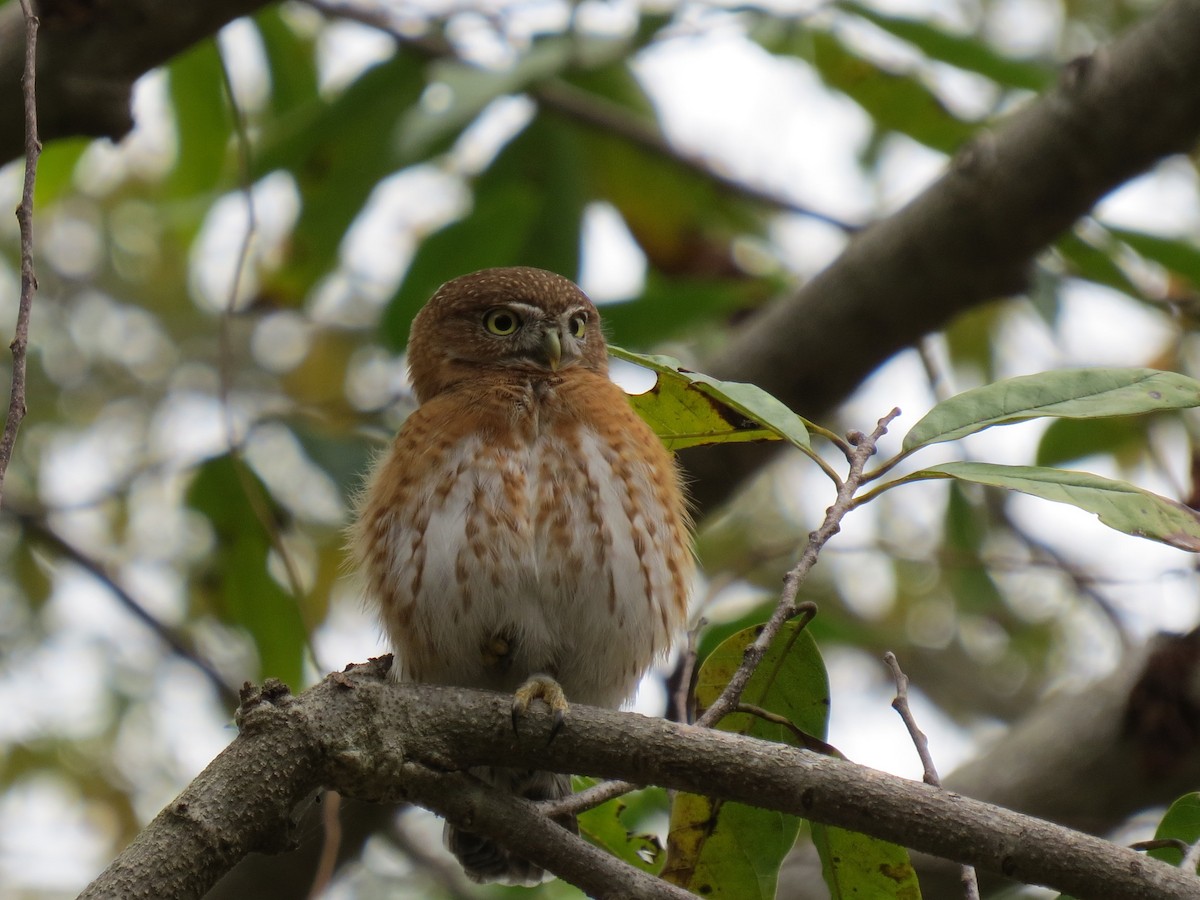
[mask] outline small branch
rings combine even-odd
[[[20,233],[21,261],[21,285],[17,319],[10,348],[12,355],[12,372],[8,412],[0,442],[0,507],[3,503],[4,480],[15,449],[17,434],[27,411],[26,388],[28,334],[34,292],[38,289],[33,257],[33,198],[38,160],[42,151],[38,133],[36,90],[37,37],[40,21],[32,9],[32,0],[19,0],[25,23],[25,49],[22,88],[24,106],[25,148],[25,164],[21,203],[16,212]]]
[[[43,522],[27,514],[17,512],[15,516],[27,532],[82,569],[103,584],[128,611],[152,631],[179,657],[196,667],[214,687],[227,709],[235,709],[238,704],[238,694],[224,679],[211,663],[200,656],[181,635],[150,613],[110,574],[104,565],[64,539]]]
[[[822,548],[840,529],[840,521],[854,505],[854,494],[861,483],[866,463],[876,451],[877,442],[886,433],[888,425],[900,412],[895,408],[879,421],[871,435],[855,433],[847,437],[851,448],[848,454],[849,470],[844,481],[840,484],[835,501],[828,509],[820,527],[811,534],[797,564],[787,573],[779,603],[753,643],[746,649],[742,663],[722,693],[696,723],[702,726],[712,726],[736,708],[748,682],[778,633],[786,622],[799,614],[805,614],[804,625],[816,614],[816,605],[809,603],[797,604],[796,598],[800,585],[814,566]]]
[[[687,633],[685,647],[677,670],[678,684],[669,715],[675,721],[690,723],[694,721],[694,683],[696,671],[698,637],[701,630],[709,623],[702,616]]]
[[[901,717],[917,750],[924,770],[923,781],[930,786],[941,788],[941,783],[929,748],[927,736],[918,727],[908,701],[908,678],[902,670],[893,651],[887,651],[884,655],[884,660],[892,671],[896,686],[896,695],[892,702],[892,706]],[[974,868],[969,865],[963,865],[961,871],[961,880],[967,900],[979,900],[980,895],[977,877]]]

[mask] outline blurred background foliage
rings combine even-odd
[[[278,676],[295,688],[383,648],[344,565],[343,529],[362,470],[411,408],[402,353],[412,315],[442,280],[486,265],[535,264],[577,278],[600,300],[612,341],[635,350],[667,350],[698,369],[738,323],[824,266],[855,231],[910,198],[966,139],[1049,86],[1062,63],[1109,40],[1151,8],[1138,0],[961,0],[782,5],[491,0],[460,4],[283,3],[234,24],[141,81],[134,133],[119,145],[66,139],[45,147],[36,194],[40,289],[33,313],[29,405],[0,520],[0,882],[4,897],[71,896],[231,737],[235,689],[244,681]],[[1077,683],[1114,665],[1123,644],[1196,624],[1195,577],[1181,555],[1121,537],[1115,552],[1086,517],[1061,519],[980,493],[943,485],[890,496],[855,515],[804,592],[823,610],[811,629],[831,666],[834,713],[830,739],[849,754],[881,740],[837,719],[862,694],[889,716],[878,653],[897,651],[952,759],[1030,707],[1050,686]],[[1004,375],[1075,363],[1155,365],[1197,374],[1193,335],[1200,268],[1195,161],[1167,163],[1129,199],[1080,223],[1039,259],[1033,291],[962,315],[943,334],[871,378],[831,427],[866,427],[895,403],[916,418],[949,383],[963,388]],[[701,655],[771,607],[781,576],[833,491],[793,459],[702,522]],[[1195,422],[1166,414],[1153,420],[1055,423],[988,450],[1004,460],[1087,467],[1188,499]],[[459,883],[422,849],[428,828],[405,817],[334,880],[333,896],[501,896]],[[15,221],[0,221],[0,312],[13,321],[19,269]],[[664,821],[654,794],[621,813],[644,829]],[[15,207],[20,171],[11,164],[0,179],[6,209]],[[812,143],[839,162],[829,171],[796,149]],[[642,697],[647,710],[664,708],[652,687]],[[908,753],[897,723],[891,746]]]

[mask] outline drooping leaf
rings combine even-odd
[[[853,0],[843,0],[838,7],[870,22],[893,35],[912,44],[929,57],[967,71],[975,72],[1001,85],[1039,92],[1051,84],[1055,74],[1050,67],[1000,54],[984,41],[974,35],[952,33],[929,21],[887,15]]]
[[[176,132],[177,158],[169,179],[170,193],[186,197],[209,192],[216,188],[225,166],[229,140],[233,132],[233,121],[223,86],[222,63],[215,40],[210,39],[201,42],[172,60],[167,68]]]
[[[797,55],[809,60],[827,86],[843,93],[858,104],[872,119],[878,131],[905,134],[920,143],[947,154],[953,153],[972,136],[978,126],[955,117],[934,93],[914,75],[886,70],[871,60],[851,50],[830,32],[796,25],[782,31],[775,22],[754,34],[755,39],[771,52]]]
[[[253,639],[260,658],[262,677],[277,677],[296,690],[302,686],[302,666],[308,635],[296,599],[273,578],[268,568],[272,543],[246,491],[256,491],[261,499],[270,497],[263,484],[239,461],[227,456],[211,459],[200,467],[187,493],[188,506],[205,516],[215,534],[215,548],[209,569],[198,579],[197,590],[207,596],[209,606],[222,621],[242,627]]]
[[[726,900],[763,900],[774,897],[779,866],[793,844],[799,829],[799,820],[793,816],[681,792],[673,802],[664,879],[704,896]],[[829,700],[827,675],[815,644],[807,632],[792,622],[781,631],[746,688],[742,701],[786,718],[802,731],[821,739],[825,734]],[[714,702],[740,664],[746,647],[756,639],[759,629],[751,626],[723,642],[704,662],[697,677],[696,702],[702,710]],[[794,745],[798,737],[787,727],[743,712],[729,715],[717,725],[718,729]]]
[[[658,372],[658,382],[650,391],[630,398],[634,407],[671,450],[706,444],[784,439],[800,447],[809,447],[808,434],[802,420],[782,403],[755,385],[722,381],[682,368],[677,360],[669,357],[637,354],[609,345],[610,355]]]
[[[1074,233],[1068,233],[1059,239],[1054,246],[1068,266],[1071,274],[1139,299],[1143,298],[1142,292],[1132,281],[1110,253]]]
[[[1039,417],[1089,418],[1130,415],[1162,410],[1200,406],[1200,382],[1177,373],[1148,369],[1107,369],[1089,368],[1057,371],[1006,379],[961,393],[937,405],[908,432],[903,441],[903,449],[907,452],[935,443],[956,440],[995,425],[1011,424]]]
[[[1104,524],[1124,533],[1159,541],[1178,548],[1194,552],[1200,551],[1200,514],[1182,504],[1125,482],[1105,478],[1090,473],[1038,467],[1012,466],[971,462],[949,462],[922,470],[910,477],[914,479],[948,477],[970,482],[1006,488],[1079,508],[1097,515]]]
[[[640,296],[633,300],[606,304],[600,309],[606,335],[613,342],[622,346],[651,347],[707,322],[720,319],[737,311],[756,308],[767,300],[771,288],[758,279],[705,279],[671,278],[652,268],[647,274],[645,286]]]
[[[1182,239],[1173,239],[1131,230],[1106,226],[1108,231],[1142,256],[1187,279],[1194,285],[1200,285],[1200,247],[1195,242]]]

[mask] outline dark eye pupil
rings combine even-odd
[[[494,326],[499,330],[506,331],[512,327],[512,321],[509,316],[501,314],[496,316],[493,321]]]

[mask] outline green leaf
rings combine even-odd
[[[1108,479],[1089,473],[1056,469],[967,462],[949,462],[922,470],[908,477],[913,479],[949,477],[969,482],[1000,487],[1074,506],[1097,515],[1102,523],[1125,533],[1162,542],[1177,548],[1194,552],[1200,551],[1200,515],[1187,506],[1125,482]]]
[[[171,60],[167,68],[176,132],[177,158],[169,179],[169,188],[172,195],[187,197],[209,193],[217,187],[224,169],[229,141],[233,131],[233,121],[228,106],[222,73],[222,62],[215,41],[209,38]]]
[[[995,425],[1011,424],[1039,417],[1087,418],[1141,414],[1159,410],[1200,406],[1200,382],[1177,373],[1142,368],[1116,369],[1094,369],[1062,370],[1006,379],[961,393],[937,405],[908,432],[902,444],[905,453],[934,443],[956,440]]]
[[[1135,298],[1144,299],[1142,292],[1131,280],[1109,252],[1092,244],[1074,233],[1069,233],[1059,239],[1053,246],[1067,264],[1069,271],[1073,275],[1113,289]]]
[[[1142,256],[1187,279],[1191,284],[1200,286],[1200,248],[1194,242],[1181,239],[1172,239],[1109,226],[1105,226],[1110,233],[1133,249]]]
[[[242,462],[226,456],[209,460],[201,466],[187,492],[188,505],[208,518],[217,542],[208,570],[197,580],[197,591],[205,596],[220,619],[245,629],[255,642],[261,663],[260,677],[277,677],[296,690],[302,686],[302,664],[307,642],[307,632],[296,601],[267,571],[272,542],[246,493],[251,490],[268,499],[266,488]]]
[[[657,835],[631,828],[624,819],[630,806],[626,801],[619,798],[579,814],[577,818],[581,835],[594,844],[605,848],[614,855],[631,865],[644,871],[657,875],[663,863],[663,848]],[[575,779],[587,786],[595,782],[589,779]]]
[[[919,900],[921,894],[918,880],[907,850],[900,846],[863,834],[812,822],[812,838],[821,859],[824,879],[829,888],[832,900],[848,900],[852,898],[871,898],[875,900]]]
[[[785,440],[799,447],[809,447],[808,434],[802,420],[782,403],[755,385],[721,381],[680,367],[679,361],[669,357],[637,354],[609,345],[610,355],[658,373],[658,383],[647,392],[629,397],[635,409],[671,450],[706,444],[771,440]]]
[[[758,308],[770,295],[770,287],[760,280],[744,279],[672,278],[652,268],[647,273],[645,286],[640,296],[632,300],[604,304],[600,309],[605,333],[609,340],[620,345],[650,347],[711,321],[720,319],[741,310]]]
[[[852,0],[844,0],[837,4],[839,8],[867,20],[893,35],[914,45],[928,57],[968,71],[975,72],[1003,85],[1040,93],[1053,82],[1054,72],[1047,66],[998,54],[985,42],[971,35],[950,33],[927,21],[886,15]]]
[[[1173,839],[1180,840],[1190,846],[1200,839],[1200,793],[1189,793],[1175,800],[1164,815],[1156,831],[1155,838],[1160,840]],[[1167,847],[1149,851],[1150,856],[1174,866],[1179,866],[1183,860],[1183,852],[1173,847]]]
[[[454,277],[484,268],[505,265],[530,265],[575,277],[579,266],[579,249],[583,210],[586,200],[582,192],[577,135],[554,120],[539,116],[503,149],[491,165],[476,181],[473,207],[467,215],[422,241],[400,286],[383,313],[380,326],[385,343],[397,351],[405,345],[413,317],[441,284]]]
[[[303,204],[289,243],[289,257],[285,268],[273,276],[267,290],[281,300],[298,303],[316,280],[334,267],[343,237],[379,182],[411,160],[404,160],[396,149],[397,125],[403,113],[417,103],[425,86],[423,62],[414,54],[402,53],[369,69],[332,100],[319,100],[278,121],[264,136],[262,150],[255,161],[255,178],[281,168],[292,172]]]
[[[303,109],[318,100],[318,82],[314,56],[314,41],[301,36],[288,25],[277,7],[268,7],[254,17],[253,21],[260,35],[267,61],[271,84],[270,102],[272,113],[279,118],[295,111]]]
[[[800,826],[798,818],[735,803],[680,793],[673,802],[664,879],[706,897],[727,900],[763,900],[774,897],[779,866],[793,845]],[[787,624],[776,639],[744,691],[743,702],[783,716],[806,733],[823,739],[828,715],[828,681],[820,655],[810,635],[795,623]],[[702,709],[714,702],[740,665],[745,648],[756,639],[760,629],[756,626],[739,632],[720,645],[703,664],[697,677],[696,698]],[[790,728],[743,712],[727,716],[716,727],[721,730],[796,745],[798,739]]]
[[[1058,466],[1088,456],[1100,454],[1117,456],[1137,454],[1146,447],[1146,419],[1114,418],[1110,419],[1059,419],[1051,423],[1039,440],[1035,461],[1037,466]]]
[[[974,134],[978,125],[960,120],[945,107],[937,96],[915,76],[887,71],[853,52],[828,32],[804,30],[783,35],[765,35],[761,41],[764,47],[773,52],[797,53],[809,59],[827,86],[846,94],[869,114],[878,130],[904,134],[925,145],[946,154],[953,153]]]

